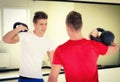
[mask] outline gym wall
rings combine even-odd
[[[30,23],[29,28],[31,29],[35,28],[33,26],[32,19],[35,11],[44,11],[49,15],[48,22],[48,26],[46,34],[54,43],[55,44],[55,48],[59,45],[63,43],[67,40],[69,39],[69,38],[66,32],[65,20],[66,16],[71,10],[75,10],[80,12],[82,14],[83,20],[83,25],[82,32],[84,36],[84,37],[88,38],[88,36],[90,32],[93,28],[100,27],[102,27],[106,29],[106,30],[110,30],[114,32],[116,37],[115,42],[117,42],[120,46],[120,36],[118,35],[119,33],[120,27],[119,29],[120,23],[119,24],[120,18],[120,6],[108,5],[91,4],[81,3],[63,2],[41,1],[35,1],[35,2],[31,0],[19,0],[21,1],[15,0],[0,0],[0,7],[1,9],[6,8],[26,8],[30,10]],[[19,60],[20,52],[19,54],[20,45],[19,43],[10,45],[8,44],[6,44],[1,41],[0,42],[0,51],[9,53],[10,57],[9,68],[18,68],[19,66]],[[117,65],[120,63],[119,52],[113,55],[112,54],[107,56],[103,57],[100,56],[98,63],[99,64],[106,65]],[[50,65],[49,64],[48,59],[46,56],[45,59],[44,64]],[[6,27],[2,27],[2,29],[4,28]],[[11,28],[12,30],[12,27]]]

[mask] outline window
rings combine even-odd
[[[3,35],[7,33],[9,31],[13,29],[13,24],[16,22],[22,22],[28,25],[29,27],[29,17],[30,19],[29,14],[29,10],[27,9],[21,9],[17,8],[19,9],[14,8],[16,9],[12,8],[4,8],[3,11]]]

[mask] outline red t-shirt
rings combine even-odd
[[[66,82],[99,82],[98,79],[97,61],[99,55],[102,54],[104,55],[107,51],[108,47],[99,42],[93,41],[94,40],[89,40],[82,38],[84,39],[78,40],[69,40],[65,43],[59,46],[56,50],[54,54],[53,62],[51,63],[56,64],[58,64],[63,66],[65,72]]]

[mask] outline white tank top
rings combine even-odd
[[[18,34],[20,39],[21,45],[21,52],[20,67],[20,71],[19,71],[21,76],[23,76],[33,78],[42,78],[42,73],[41,69],[43,60],[44,59],[44,55],[45,55],[47,51],[49,51],[53,50],[53,46],[51,41],[45,37],[39,37],[34,34],[33,31],[28,31],[30,32],[22,32]]]

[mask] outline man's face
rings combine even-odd
[[[37,31],[39,33],[44,34],[46,30],[47,26],[47,19],[41,19],[37,20],[37,21],[38,22],[34,23],[35,31]]]

